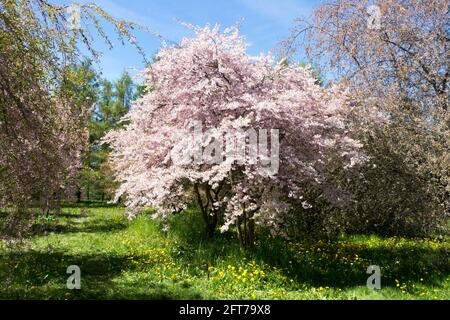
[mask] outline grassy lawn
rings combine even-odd
[[[224,234],[209,241],[204,237],[198,215],[192,210],[172,218],[168,232],[162,231],[161,224],[144,215],[132,221],[125,220],[123,209],[111,207],[91,207],[87,209],[77,208],[64,208],[64,214],[57,217],[50,216],[37,225],[35,235],[27,240],[20,248],[8,247],[0,241],[0,299],[450,299],[450,238],[432,239],[381,238],[374,236],[361,236],[343,237],[335,241],[318,241],[288,242],[265,237],[258,239],[255,250],[251,252],[241,250],[232,234]],[[81,290],[68,290],[66,286],[66,268],[70,265],[78,265],[81,270]],[[381,266],[381,290],[371,290],[366,287],[366,270],[369,265]]]

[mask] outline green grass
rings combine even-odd
[[[193,208],[170,219],[168,231],[164,232],[160,223],[144,215],[132,221],[125,220],[122,208],[96,206],[88,208],[66,207],[62,216],[51,216],[36,223],[34,235],[18,247],[8,247],[0,241],[0,299],[450,299],[450,265],[449,260],[450,238],[430,239],[381,238],[374,236],[344,236],[334,241],[320,240],[307,240],[300,242],[289,242],[260,235],[253,252],[242,251],[232,234],[224,234],[208,240],[203,233],[198,215]],[[81,269],[81,290],[66,289],[66,268],[70,265],[78,265]],[[366,270],[369,265],[381,266],[381,290],[371,290],[366,287]]]

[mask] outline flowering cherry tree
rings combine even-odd
[[[193,200],[197,201],[202,213],[208,233],[212,234],[222,217],[224,222],[220,229],[225,231],[235,224],[242,245],[252,245],[255,224],[265,225],[274,231],[280,231],[284,214],[292,209],[293,200],[302,200],[305,186],[319,188],[330,201],[337,205],[345,205],[346,195],[327,181],[327,164],[331,156],[349,171],[365,159],[360,152],[361,144],[348,135],[347,114],[351,108],[351,102],[343,89],[338,87],[326,89],[316,85],[309,69],[284,63],[275,63],[270,55],[251,56],[246,53],[246,43],[235,26],[221,32],[219,26],[202,28],[191,26],[197,36],[183,39],[178,46],[166,47],[161,50],[154,64],[145,70],[148,93],[139,100],[124,119],[128,124],[123,128],[112,132],[104,140],[112,146],[111,161],[121,185],[116,196],[125,195],[131,217],[149,205],[156,209],[155,217],[163,218],[174,212],[180,211]],[[236,152],[221,143],[230,137],[230,132],[235,142],[253,141],[258,143],[241,143],[242,158],[236,157]],[[195,123],[200,123],[208,133],[197,138],[188,133],[195,131]],[[199,162],[194,160],[197,150],[204,156]],[[184,154],[184,162],[173,155]],[[257,157],[248,157],[256,149]],[[310,203],[300,201],[306,209]]]

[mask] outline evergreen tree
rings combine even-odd
[[[110,199],[114,193],[116,186],[112,173],[107,160],[109,155],[109,146],[101,144],[101,140],[109,130],[120,126],[119,121],[128,111],[131,107],[132,101],[142,95],[144,91],[142,87],[135,84],[128,73],[124,72],[117,81],[113,82],[103,79],[99,81],[98,97],[90,119],[90,149],[88,154],[85,159],[81,177],[81,184],[85,200],[97,200],[104,201]],[[81,200],[82,196],[81,191],[78,196],[78,200]]]

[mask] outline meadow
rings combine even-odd
[[[259,233],[254,250],[242,250],[234,237],[234,233],[221,234],[209,239],[203,233],[202,222],[196,208],[191,208],[180,214],[173,216],[168,223],[168,230],[162,228],[161,222],[150,219],[150,214],[144,214],[133,220],[127,220],[124,215],[124,208],[104,206],[99,204],[86,207],[65,207],[62,213],[41,218],[33,227],[33,235],[19,244],[9,245],[0,241],[0,299],[450,299],[450,238],[445,236],[413,239],[395,237],[383,238],[376,236],[353,236],[343,235],[336,239],[305,239],[301,241],[290,241]],[[66,286],[68,275],[65,271],[69,265],[78,265],[81,270],[81,289],[69,290]],[[369,276],[366,272],[368,265],[378,265],[381,269],[381,290],[367,289],[366,281]]]

